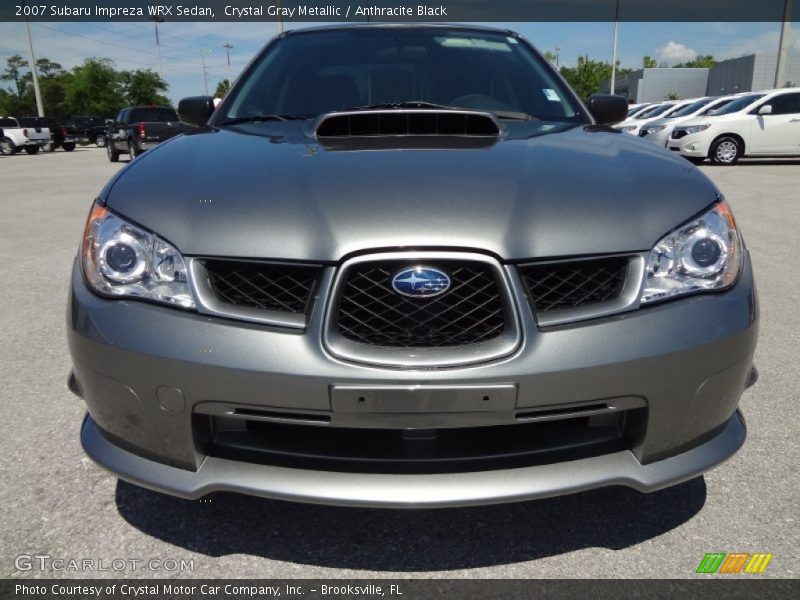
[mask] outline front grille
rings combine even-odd
[[[398,271],[418,264],[405,261],[357,264],[348,269],[336,310],[336,327],[344,338],[365,344],[390,347],[428,347],[437,348],[462,346],[489,341],[502,335],[505,327],[505,314],[503,298],[492,267],[479,262],[436,261],[435,266],[447,272],[452,280],[448,291],[438,296],[417,298],[404,296],[394,291],[391,280]]]
[[[618,298],[624,286],[628,265],[628,258],[622,257],[521,266],[521,273],[536,311],[545,312],[568,308],[574,308],[612,300]]]
[[[275,423],[253,420],[238,420],[194,414],[193,428],[198,447],[208,455],[230,460],[312,470],[371,473],[442,473],[471,472],[549,464],[603,455],[628,449],[645,419],[633,417],[644,408],[594,417],[580,417],[539,422],[492,426],[425,430],[425,436],[414,436],[412,430],[332,427],[328,425],[314,425]]]
[[[306,312],[308,308],[319,271],[318,267],[299,265],[209,259],[202,261],[207,273],[209,287],[217,300],[231,305],[297,314]]]

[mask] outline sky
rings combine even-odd
[[[276,23],[184,22],[166,22],[159,25],[163,74],[169,85],[168,96],[176,103],[182,97],[204,93],[203,56],[207,67],[209,92],[213,93],[217,83],[228,76],[227,56],[223,44],[233,44],[230,51],[231,71],[234,78],[262,46],[277,33]],[[777,52],[780,23],[646,23],[624,22],[619,25],[618,57],[622,66],[636,68],[641,66],[643,56],[648,55],[670,65],[710,53],[718,59],[737,57],[755,52]],[[68,69],[91,57],[111,58],[119,69],[152,69],[158,71],[153,25],[145,22],[81,23],[30,23],[36,58],[46,57]],[[486,23],[520,32],[541,51],[558,51],[560,64],[574,64],[579,55],[586,54],[597,60],[611,60],[613,23]],[[24,23],[0,22],[0,71],[10,55],[17,54],[29,58]],[[790,41],[793,54],[800,55],[800,28],[795,22]],[[289,23],[286,28],[308,27],[303,23]]]

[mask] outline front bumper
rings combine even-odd
[[[283,500],[335,505],[393,508],[425,508],[479,505],[529,500],[573,493],[606,486],[623,485],[644,492],[650,492],[686,481],[714,467],[735,453],[745,441],[746,429],[743,417],[737,410],[716,436],[684,453],[647,465],[640,464],[631,452],[624,451],[589,459],[514,469],[446,474],[404,474],[352,473],[293,469],[207,457],[196,472],[153,462],[116,446],[103,436],[95,422],[87,415],[82,426],[81,439],[85,451],[95,462],[126,480],[151,489],[190,499],[196,499],[215,491],[229,491]]]
[[[695,134],[684,137],[678,140],[669,139],[667,143],[667,149],[671,151],[675,151],[686,157],[704,158],[708,156],[709,152],[710,142],[705,137]]]
[[[275,498],[350,505],[425,507],[495,503],[563,494],[608,485],[627,485],[646,492],[694,477],[732,455],[743,443],[746,429],[736,410],[751,369],[757,334],[757,301],[748,257],[739,284],[724,293],[698,295],[626,313],[564,326],[540,329],[529,311],[519,310],[524,340],[515,354],[493,362],[456,368],[406,370],[350,363],[327,354],[322,343],[322,310],[314,307],[306,331],[295,331],[222,319],[136,301],[108,300],[94,295],[85,286],[79,268],[74,268],[68,313],[68,337],[76,375],[73,387],[85,400],[90,411],[81,433],[85,451],[99,464],[136,484],[191,498],[217,490],[228,490]],[[415,474],[296,468],[221,458],[205,454],[193,420],[202,406],[223,405],[284,410],[325,417],[331,426],[363,428],[421,428],[490,426],[515,422],[515,415],[544,407],[573,406],[634,397],[646,407],[646,421],[628,448],[585,458],[523,467]],[[515,400],[492,411],[420,408],[412,414],[360,413],[338,407],[333,397],[335,388],[513,386]]]

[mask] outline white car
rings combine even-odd
[[[743,94],[703,98],[672,112],[669,116],[657,119],[640,128],[639,136],[663,147],[667,146],[671,134],[676,126],[698,116],[709,116]]]
[[[627,133],[634,135],[638,135],[641,127],[658,118],[667,116],[672,112],[687,104],[686,101],[678,103],[673,101],[656,104],[638,115],[636,118],[626,120],[621,123],[614,126],[615,128]]]
[[[627,114],[626,121],[638,117],[642,113],[649,108],[653,106],[653,103],[638,103],[636,104],[631,104]]]
[[[733,165],[743,156],[800,156],[800,88],[785,88],[742,96],[732,101],[711,117],[697,117],[675,127],[670,137],[668,148],[698,164],[709,158],[714,164]]]
[[[22,127],[14,117],[0,117],[0,128],[4,132],[0,139],[0,153],[11,155],[16,154],[19,150],[23,149],[30,154],[36,154],[39,150],[41,146],[50,141],[50,133],[48,128],[32,128]]]

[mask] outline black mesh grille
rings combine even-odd
[[[520,269],[533,303],[537,312],[544,312],[566,308],[572,308],[615,299],[620,295],[626,278],[628,259],[623,257],[524,266]]]
[[[447,272],[451,279],[451,287],[446,293],[434,297],[416,298],[403,296],[392,289],[391,280],[397,272],[414,264],[399,261],[390,263],[366,263],[352,267],[343,286],[336,315],[338,329],[344,337],[365,344],[394,347],[453,347],[479,343],[501,336],[505,325],[503,300],[492,268],[481,263],[456,263],[438,260],[435,266]]]
[[[303,313],[307,310],[319,269],[316,267],[269,263],[222,260],[205,260],[203,263],[207,272],[210,289],[218,300],[232,305],[293,313]]]

